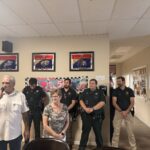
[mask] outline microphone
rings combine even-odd
[[[0,100],[3,96],[3,93],[5,89],[4,87],[1,87],[0,92]]]
[[[4,87],[1,87],[1,90],[2,94],[5,89]]]

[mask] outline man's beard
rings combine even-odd
[[[122,84],[118,84],[118,87],[122,87]]]
[[[68,85],[64,85],[65,90],[66,89],[69,89],[69,86]]]

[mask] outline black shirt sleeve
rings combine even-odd
[[[99,89],[99,93],[100,103],[102,101],[106,103],[106,99],[104,93],[101,89]]]
[[[72,100],[77,100],[77,94],[75,90],[73,88],[72,90]]]
[[[117,89],[114,89],[112,93],[112,97],[117,97]]]
[[[79,97],[79,101],[82,100],[84,101],[85,99],[85,91],[81,93],[80,93]]]
[[[42,89],[44,88],[39,87],[40,91],[40,94],[41,98],[47,97],[46,96],[46,92]]]
[[[130,97],[135,97],[134,92],[130,87],[129,89],[129,93]]]
[[[26,97],[27,95],[26,94],[29,88],[27,85],[25,88],[24,86],[24,90],[23,88],[22,92]]]

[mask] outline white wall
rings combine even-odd
[[[61,77],[74,76],[72,77],[79,76],[83,76],[85,75],[90,77],[88,78],[95,78],[95,76],[100,75],[106,76],[105,77],[105,79],[100,83],[103,84],[108,85],[109,77],[109,40],[107,36],[80,36],[82,37],[76,36],[78,37],[65,37],[43,38],[30,38],[14,39],[10,39],[13,43],[14,48],[13,49],[14,53],[19,53],[19,72],[1,72],[0,76],[0,80],[1,80],[3,75],[6,74],[10,74],[16,77],[16,89],[20,90],[21,91],[25,85],[24,84],[24,79],[27,77]],[[94,51],[95,53],[95,71],[85,72],[70,72],[69,69],[69,52],[71,51]],[[56,52],[56,72],[32,72],[31,61],[32,56],[32,52]],[[74,138],[74,142],[75,140],[77,144],[78,143],[80,139],[81,129],[81,125],[80,118],[77,119],[79,120],[75,123]],[[89,140],[92,144],[95,140],[94,136],[93,138],[93,133],[92,133]],[[105,138],[106,137],[104,141],[107,142],[108,138],[105,134]],[[108,126],[104,125],[105,127],[105,131],[108,130]],[[77,129],[78,126],[78,131]]]
[[[150,60],[149,62],[150,56],[150,48],[148,48],[144,50],[133,57],[127,60],[123,63],[122,62],[121,69],[122,75],[126,75],[131,73],[134,68],[142,67],[143,66],[147,66],[147,70],[148,84],[148,89],[147,93],[149,98],[149,101],[145,101],[144,98],[136,97],[135,100],[135,112],[137,117],[148,126],[150,127],[150,116],[149,118],[150,114]]]

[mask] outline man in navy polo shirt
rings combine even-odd
[[[114,128],[114,132],[112,140],[112,146],[114,147],[118,147],[119,143],[120,130],[123,119],[125,121],[126,127],[128,134],[129,143],[131,148],[131,150],[136,150],[136,142],[132,129],[133,121],[133,117],[131,113],[131,109],[133,108],[134,104],[134,93],[132,89],[128,87],[125,86],[125,78],[121,76],[117,78],[117,82],[118,88],[116,88],[112,96],[113,96],[113,105],[115,108],[115,114],[113,122]]]

